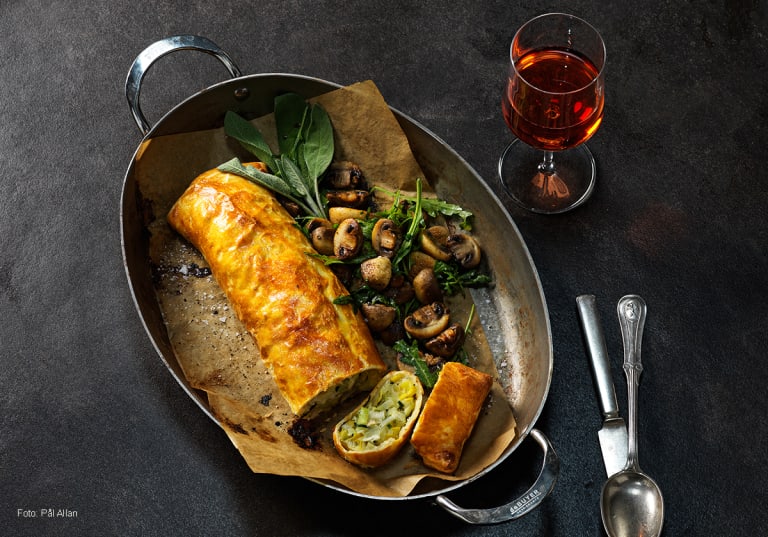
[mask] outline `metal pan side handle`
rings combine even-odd
[[[502,506],[486,509],[468,509],[460,507],[443,495],[437,496],[435,502],[451,514],[468,523],[481,525],[499,523],[517,519],[527,514],[539,506],[542,502],[553,490],[559,473],[559,460],[549,440],[543,433],[536,429],[531,429],[530,434],[543,450],[543,462],[541,470],[534,484],[520,497]]]
[[[181,50],[195,50],[212,55],[223,63],[233,78],[241,76],[241,71],[227,54],[217,45],[205,37],[192,35],[178,35],[163,39],[152,44],[139,54],[134,61],[128,73],[125,88],[125,92],[131,112],[142,134],[146,135],[151,128],[141,109],[139,101],[142,81],[146,73],[153,64],[163,57],[170,53]]]

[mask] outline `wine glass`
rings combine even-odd
[[[584,20],[568,14],[548,13],[527,21],[516,33],[510,47],[510,68],[502,105],[503,115],[507,125],[516,138],[503,152],[498,165],[498,172],[503,187],[517,204],[530,211],[547,214],[562,213],[580,205],[591,195],[595,184],[596,170],[594,158],[584,143],[597,131],[603,119],[605,46],[600,34]]]

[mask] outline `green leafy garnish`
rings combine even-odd
[[[433,388],[439,376],[439,371],[433,371],[420,354],[418,346],[418,342],[414,340],[409,344],[404,340],[398,340],[392,347],[399,355],[401,361],[406,364],[414,367],[415,373],[425,388]]]
[[[279,150],[279,154],[274,154],[261,133],[254,125],[230,110],[225,116],[225,132],[240,143],[245,149],[266,165],[271,173],[266,173],[243,165],[237,157],[219,166],[220,170],[242,176],[294,201],[310,216],[327,217],[319,186],[319,180],[332,161],[334,150],[333,128],[329,116],[319,104],[309,105],[300,95],[289,93],[274,98],[274,114]]]
[[[405,196],[403,196],[399,191],[395,192],[382,187],[376,186],[373,190],[379,190],[395,197],[396,202],[402,200],[415,203],[418,198],[421,198],[421,209],[427,213],[430,217],[434,218],[441,215],[448,217],[455,216],[461,219],[459,226],[463,229],[467,230],[471,230],[471,220],[473,213],[464,209],[460,206],[455,204],[449,203],[439,199],[426,197],[422,197],[420,192],[417,192],[417,198]]]
[[[492,279],[487,275],[476,269],[465,271],[461,271],[456,265],[437,260],[434,267],[435,276],[440,284],[441,288],[446,295],[454,295],[466,288],[482,287],[491,283]]]

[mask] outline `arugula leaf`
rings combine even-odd
[[[393,266],[399,269],[401,264],[410,254],[413,248],[413,242],[419,231],[424,225],[424,221],[421,210],[422,198],[422,183],[419,177],[416,182],[416,193],[415,204],[413,208],[413,214],[409,228],[405,234],[396,255],[392,261]]]
[[[480,287],[487,285],[492,282],[491,277],[476,269],[465,271],[461,271],[456,265],[437,260],[434,267],[434,273],[444,293],[449,296],[454,295],[465,288]]]
[[[265,163],[269,169],[275,171],[275,165],[271,150],[258,129],[251,123],[235,113],[228,110],[225,115],[224,124],[226,133],[230,136],[235,139],[247,150],[253,154],[261,161]]]
[[[461,223],[459,224],[462,229],[471,230],[471,220],[473,213],[464,209],[458,205],[449,203],[435,198],[423,197],[421,200],[422,209],[430,216],[434,218],[439,215],[448,216],[457,216],[461,218]],[[415,203],[418,196],[416,197],[402,196],[400,191],[392,191],[376,185],[372,190],[379,190],[395,198],[398,203],[401,199],[410,203]],[[394,217],[390,216],[393,221],[397,221]],[[397,207],[393,203],[393,210]]]
[[[461,218],[461,223],[459,224],[462,229],[469,230],[471,229],[470,219],[473,215],[471,212],[464,209],[458,205],[449,203],[438,199],[430,198],[424,198],[422,201],[422,209],[433,218],[441,214],[445,216],[457,216]]]
[[[439,376],[439,371],[432,371],[419,352],[417,340],[413,340],[410,346],[405,340],[399,340],[392,345],[394,350],[399,353],[400,359],[403,363],[414,367],[415,373],[425,388],[433,388]]]

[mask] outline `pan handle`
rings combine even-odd
[[[214,56],[223,63],[233,78],[241,76],[241,71],[227,54],[217,45],[205,37],[192,35],[178,35],[163,39],[152,44],[139,54],[134,61],[129,71],[126,82],[125,89],[126,96],[132,115],[143,135],[147,134],[151,128],[140,107],[139,100],[142,81],[146,73],[155,62],[169,53],[180,50],[197,50]]]
[[[520,497],[502,506],[486,509],[471,509],[461,508],[443,495],[437,496],[435,502],[451,514],[466,522],[473,524],[492,524],[504,522],[519,518],[527,514],[537,507],[553,490],[559,471],[559,460],[551,444],[546,436],[536,429],[531,429],[530,434],[537,442],[543,450],[544,454],[542,467],[536,482]]]

